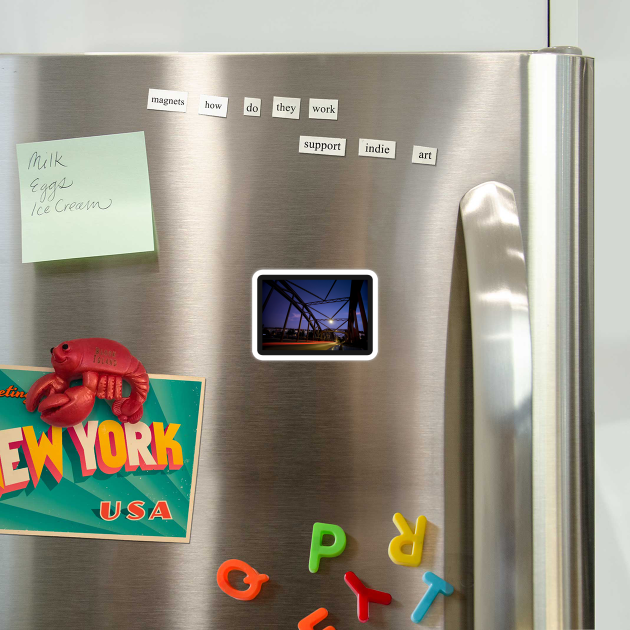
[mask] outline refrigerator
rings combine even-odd
[[[148,54],[2,55],[0,63],[0,365],[48,366],[49,348],[64,339],[103,337],[125,344],[151,373],[206,377],[206,392],[189,544],[17,535],[0,535],[0,628],[192,628],[222,630],[293,628],[322,606],[330,614],[315,628],[358,628],[357,599],[343,578],[350,570],[368,587],[392,594],[391,605],[370,604],[369,623],[374,628],[416,628],[410,616],[427,591],[426,571],[452,584],[452,595],[438,594],[419,625],[433,629],[591,628],[593,618],[593,60],[574,48],[533,51],[395,54]],[[144,131],[156,243],[154,252],[23,263],[16,144]],[[246,603],[230,597],[216,584],[221,563],[236,557],[269,576],[258,597]],[[399,566],[388,557],[388,545],[399,533],[392,519],[401,513],[411,526],[424,515],[426,526],[420,566]],[[336,524],[347,536],[345,552],[308,571],[313,523]],[[187,112],[150,109],[150,89],[187,92]],[[227,117],[199,115],[207,94],[226,98]]]

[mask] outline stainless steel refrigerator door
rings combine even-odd
[[[12,628],[289,628],[321,605],[330,610],[329,622],[339,629],[356,624],[356,600],[342,579],[350,569],[371,586],[394,594],[391,607],[372,606],[370,623],[376,628],[402,628],[425,591],[422,573],[430,569],[456,586],[453,597],[436,600],[422,627],[465,628],[473,625],[472,353],[465,258],[458,218],[460,198],[480,182],[498,180],[515,191],[527,255],[562,261],[558,284],[573,306],[572,332],[565,341],[582,349],[577,364],[555,355],[543,358],[543,365],[568,366],[573,398],[581,403],[562,421],[572,428],[588,415],[588,322],[574,316],[590,292],[588,261],[578,263],[579,243],[589,243],[589,183],[580,179],[567,242],[547,242],[532,217],[541,192],[539,166],[543,122],[532,119],[533,93],[543,89],[531,66],[543,71],[558,95],[569,81],[579,96],[574,113],[582,130],[571,164],[589,161],[591,60],[570,55],[490,54],[348,55],[257,55],[3,56],[0,63],[0,363],[46,365],[48,348],[62,338],[109,336],[129,346],[150,372],[207,376],[206,402],[191,543],[186,545],[0,536],[0,625]],[[145,130],[158,246],[158,253],[21,265],[19,199],[15,143]],[[341,363],[259,362],[251,355],[251,276],[263,268],[353,268],[373,270],[379,277],[379,354],[373,361]],[[387,557],[387,545],[396,533],[391,519],[395,512],[428,518],[422,566],[416,569],[395,566]],[[243,558],[272,579],[255,601],[247,604],[230,599],[216,587],[216,568],[229,557]],[[314,521],[337,523],[348,533],[347,552],[312,576],[307,568],[311,529]],[[344,137],[348,140],[346,158],[298,155],[299,135]],[[190,98],[187,115],[146,110],[148,88],[187,90]],[[358,137],[397,140],[396,160],[367,159],[356,155]],[[226,120],[196,114],[199,94],[228,95],[231,105]],[[339,98],[339,121],[307,119],[307,98]],[[271,118],[273,95],[302,97],[300,121]],[[413,144],[439,147],[436,167],[411,164]],[[262,98],[261,118],[241,116],[244,96]],[[531,290],[532,308],[544,314],[540,283]],[[534,413],[538,369],[534,325]],[[563,222],[567,216],[561,203],[550,211]],[[556,100],[539,107],[556,116]],[[574,270],[572,287],[565,284],[566,270]],[[553,373],[560,388],[567,374]],[[562,138],[552,135],[547,142],[555,147]]]

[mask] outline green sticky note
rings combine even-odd
[[[18,144],[17,153],[21,200],[22,238],[22,263],[154,251],[151,199],[144,131],[121,134]]]

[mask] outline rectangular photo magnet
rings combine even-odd
[[[301,360],[305,361],[372,360],[378,353],[378,279],[374,272],[367,270],[262,270],[255,273],[252,279],[252,352],[258,360]]]

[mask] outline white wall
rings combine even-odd
[[[0,52],[31,52],[210,51],[291,51],[302,52],[536,49],[547,46],[547,0],[334,0],[0,0]]]
[[[630,48],[627,42],[630,34],[630,3],[626,0],[579,0],[578,41],[584,53],[595,57],[595,379],[596,445],[596,627],[601,629],[629,627],[630,607],[630,439],[630,288],[628,254],[630,247],[630,211],[628,197],[623,188],[628,179],[630,168],[627,152],[630,141]]]

